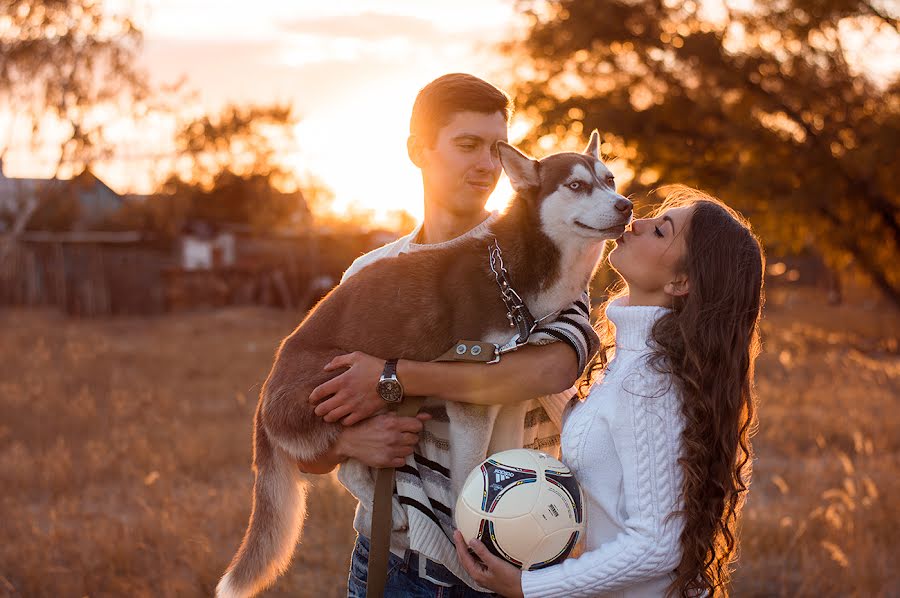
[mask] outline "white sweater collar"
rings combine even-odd
[[[607,317],[616,326],[615,340],[617,349],[640,351],[646,350],[649,346],[650,335],[654,324],[661,316],[671,311],[667,308],[656,306],[629,306],[627,295],[616,299],[607,306],[606,313]]]
[[[420,223],[409,235],[408,251],[416,251],[424,249],[434,249],[452,246],[460,242],[473,237],[483,236],[491,225],[499,218],[500,213],[496,211],[489,213],[487,218],[474,228],[457,237],[440,243],[426,244],[415,243],[415,240],[418,236],[424,223]]]

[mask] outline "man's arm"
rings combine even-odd
[[[425,413],[412,417],[399,417],[391,412],[373,417],[353,426],[344,427],[331,447],[316,459],[307,461],[297,460],[298,467],[303,473],[318,474],[328,473],[348,458],[354,458],[373,468],[397,467],[402,466],[407,456],[412,453],[423,427],[423,423],[432,417]]]
[[[515,351],[503,355],[499,363],[486,366],[480,363],[431,362],[427,363],[401,360],[398,364],[398,378],[402,381],[406,394],[414,396],[432,396],[451,401],[485,405],[492,404],[511,404],[561,392],[571,387],[579,376],[578,361],[575,351],[568,344],[556,342],[544,345],[526,345]]]
[[[505,404],[528,400],[565,391],[574,384],[599,346],[599,337],[590,324],[588,293],[584,294],[558,315],[556,319],[540,326],[529,340],[534,342],[563,341],[540,345],[527,345],[503,356],[499,363],[488,365],[476,363],[426,363],[401,360],[398,365],[398,376],[408,396],[430,396],[446,400],[479,404]],[[315,413],[330,422],[341,420],[344,425],[351,425],[377,412],[384,405],[375,390],[375,384],[384,368],[384,360],[356,352],[338,357],[326,366],[326,370],[348,368],[345,372],[317,387],[309,397],[310,402],[317,405]]]
[[[345,434],[341,433],[331,442],[327,450],[312,460],[298,460],[298,467],[304,472],[317,474],[330,472],[339,464],[351,456],[358,456],[353,454],[360,440],[365,440],[359,434],[364,434],[365,430],[352,430]],[[377,248],[355,259],[343,274],[339,284],[343,283],[361,270],[385,257],[397,255],[408,239],[415,236],[421,225],[411,233],[392,242]],[[359,460],[372,467],[385,467],[389,465],[379,465],[371,461],[377,460],[382,451],[376,449],[374,459],[371,453],[359,452]]]
[[[483,405],[496,404],[510,404],[564,391],[571,387],[580,375],[579,364],[576,353],[569,344],[557,342],[545,345],[526,345],[514,352],[505,354],[498,364],[487,365],[479,363],[398,361],[397,375],[404,387],[404,393],[409,396],[429,396],[445,400]],[[384,368],[385,360],[359,352],[336,357],[326,368],[331,370],[347,367],[347,371],[316,388],[310,396],[311,403],[321,402],[314,412],[329,422],[341,421],[346,425],[353,425],[382,409],[385,403],[375,390],[375,385]]]

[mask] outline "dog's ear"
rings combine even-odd
[[[599,151],[600,147],[600,136],[598,130],[594,129],[591,134],[590,141],[583,153],[599,161],[600,159]]]
[[[503,168],[510,180],[512,187],[516,192],[539,186],[540,182],[538,171],[538,162],[530,158],[511,145],[502,141],[497,141],[498,154]]]

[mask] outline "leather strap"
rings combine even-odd
[[[385,365],[383,372],[383,378],[390,378],[395,376],[397,367],[398,359],[387,359]]]
[[[390,551],[390,539],[392,528],[392,502],[395,468],[390,468],[376,469],[376,477],[373,501],[370,547],[367,576],[367,598],[382,598],[385,589],[387,577],[387,568]],[[395,407],[397,415],[403,417],[410,417],[415,416],[424,401],[424,397],[405,397],[404,401]]]
[[[367,575],[367,598],[382,598],[386,586],[388,561],[390,552],[390,539],[392,528],[392,502],[395,468],[376,469],[376,476],[373,500],[369,559]],[[445,353],[433,361],[455,361],[488,363],[499,360],[499,349],[497,345],[480,341],[460,340]],[[407,396],[401,404],[395,406],[397,415],[403,417],[411,417],[417,414],[425,398]]]

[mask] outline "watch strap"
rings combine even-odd
[[[386,360],[385,366],[383,371],[382,378],[383,379],[394,377],[396,376],[397,366],[399,359],[395,358]]]

